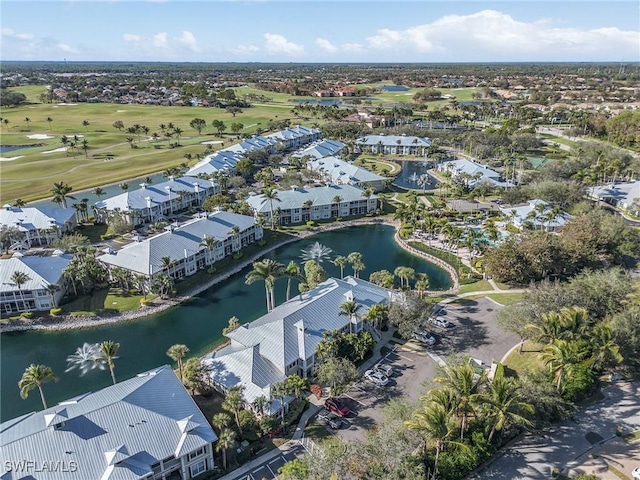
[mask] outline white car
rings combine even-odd
[[[413,333],[412,338],[413,339],[421,343],[427,344],[431,346],[432,346],[436,343],[436,339],[426,331],[417,331]]]
[[[382,387],[388,385],[389,379],[382,373],[377,371],[371,370],[367,370],[364,374],[364,378],[370,382],[378,386]]]
[[[454,324],[440,317],[433,317],[428,320],[434,325],[443,328],[449,328],[454,327]]]
[[[394,372],[392,367],[391,366],[387,364],[380,363],[375,365],[374,364],[373,370],[377,372],[379,372],[383,374],[387,377],[392,377]]]
[[[632,476],[634,480],[640,480],[640,466],[639,466],[635,468],[634,469],[632,472]]]

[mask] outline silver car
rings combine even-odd
[[[379,372],[383,374],[387,377],[389,377],[393,376],[394,372],[393,368],[390,365],[386,364],[381,363],[374,365],[373,370]]]

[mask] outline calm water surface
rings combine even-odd
[[[1,420],[5,420],[41,408],[38,391],[31,392],[27,401],[20,398],[17,384],[26,366],[33,362],[51,365],[60,382],[45,384],[44,391],[49,405],[82,393],[97,390],[110,384],[109,371],[94,371],[80,378],[76,370],[65,374],[66,357],[74,352],[84,342],[97,342],[111,340],[121,343],[120,357],[116,362],[116,378],[122,380],[171,361],[164,353],[174,343],[185,343],[193,354],[203,354],[224,340],[221,332],[231,316],[237,316],[242,323],[251,321],[266,313],[264,285],[257,282],[249,286],[244,283],[245,275],[252,267],[248,267],[240,273],[204,292],[187,303],[159,314],[127,322],[86,329],[54,332],[16,332],[1,335],[0,363],[1,383]],[[285,264],[292,260],[300,262],[300,250],[317,241],[333,249],[332,258],[358,250],[363,254],[366,268],[361,277],[368,279],[370,273],[384,268],[392,272],[398,266],[409,266],[429,276],[432,289],[448,289],[452,282],[446,272],[434,265],[412,256],[400,249],[393,240],[393,227],[382,225],[368,225],[322,233],[280,248],[267,255]],[[284,301],[287,280],[281,278],[276,285],[277,303]],[[325,261],[323,266],[331,276],[339,276],[339,268]],[[347,267],[344,274],[351,274],[351,269]],[[297,292],[297,287],[292,285],[292,292]]]

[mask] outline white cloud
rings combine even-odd
[[[61,52],[66,53],[71,53],[73,54],[80,53],[79,50],[67,44],[62,43],[58,43],[57,47]]]
[[[34,35],[27,33],[17,33],[11,29],[9,28],[2,28],[1,30],[1,34],[3,37],[12,38],[17,40],[28,41],[35,39]]]
[[[179,43],[183,45],[189,49],[195,52],[200,51],[197,40],[193,34],[189,31],[183,31],[181,37],[174,39]]]
[[[403,30],[382,29],[366,39],[370,48],[395,54],[407,53],[422,54],[433,54],[443,59],[460,60],[498,60],[506,58],[512,60],[546,59],[555,60],[610,59],[637,57],[639,31],[623,31],[615,27],[586,30],[554,26],[553,21],[546,19],[533,22],[522,22],[505,13],[493,10],[485,10],[469,15],[448,15],[428,24],[412,26]]]
[[[329,40],[322,38],[316,38],[315,43],[319,48],[327,53],[336,53],[338,50],[338,48],[332,44]]]
[[[240,44],[231,50],[234,54],[241,55],[249,55],[258,52],[260,49],[256,46],[251,44],[249,45]]]
[[[152,45],[157,48],[161,48],[162,49],[167,47],[168,45],[168,36],[166,32],[162,32],[157,34],[152,37]]]
[[[123,34],[123,40],[126,42],[139,42],[142,40],[142,36],[134,34]]]
[[[274,55],[281,54],[292,56],[298,56],[304,54],[304,46],[289,41],[283,36],[278,34],[266,33],[264,34],[265,42],[264,48],[267,53]]]

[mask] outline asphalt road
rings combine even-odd
[[[277,456],[269,459],[255,466],[248,472],[233,478],[233,480],[263,480],[261,479],[271,480],[275,479],[278,473],[278,469],[284,465],[287,462],[304,455],[305,451],[303,446],[299,444],[289,449],[286,453],[283,452]]]

